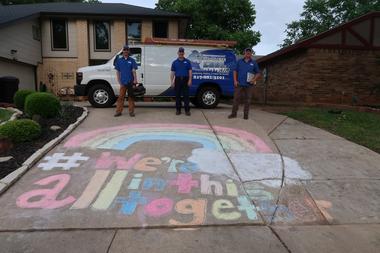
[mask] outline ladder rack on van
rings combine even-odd
[[[157,38],[146,38],[144,42],[144,44],[148,44],[167,45],[185,45],[202,46],[223,47],[232,47],[236,45],[237,43],[236,41],[232,41],[212,40],[203,40],[183,39],[177,39]]]

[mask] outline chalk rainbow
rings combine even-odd
[[[84,133],[80,133],[72,137],[65,143],[64,147],[68,148],[85,147],[93,149],[125,150],[133,144],[143,141],[166,141],[199,143],[203,148],[221,151],[224,149],[227,151],[247,151],[261,153],[272,153],[271,149],[264,141],[254,134],[243,130],[236,129],[218,126],[214,126],[213,129],[206,125],[188,124],[128,124],[109,128],[103,128]]]

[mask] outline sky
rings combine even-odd
[[[261,42],[253,48],[257,55],[265,55],[273,52],[279,49],[279,45],[283,42],[285,35],[286,24],[299,19],[304,2],[304,0],[251,0],[255,4],[256,14],[256,22],[252,29],[261,32]],[[100,0],[104,3],[123,3],[145,7],[154,8],[158,0]]]

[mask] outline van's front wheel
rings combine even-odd
[[[107,86],[103,84],[96,84],[89,89],[88,99],[92,106],[99,108],[103,108],[110,107],[115,103],[116,99],[116,98],[112,89]]]
[[[206,86],[207,87],[202,87],[199,91],[197,95],[197,98],[199,106],[206,109],[210,109],[214,108],[218,105],[220,97],[220,93],[218,89],[216,87]]]

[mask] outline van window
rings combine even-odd
[[[130,57],[132,57],[136,62],[138,66],[141,66],[141,52],[142,52],[141,48],[130,48]],[[123,57],[123,52],[121,52],[114,58],[113,65],[114,67],[116,63],[116,62],[119,58]]]
[[[130,55],[134,60],[135,58],[135,60],[138,66],[139,65],[140,67],[141,63],[141,52],[142,52],[141,48],[130,48]]]

